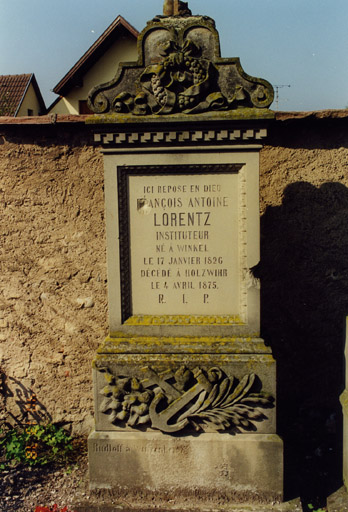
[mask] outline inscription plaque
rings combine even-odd
[[[134,315],[238,315],[240,311],[241,252],[240,247],[240,176],[238,172],[242,166],[219,166],[197,166],[194,172],[179,166],[146,172],[146,168],[136,168],[136,172],[127,173],[128,206],[129,258],[130,268],[129,277],[131,284],[129,314]]]

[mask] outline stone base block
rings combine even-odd
[[[205,509],[205,512],[303,512],[300,498],[289,502],[278,504],[266,504],[262,505],[258,504],[229,504],[224,506]],[[165,505],[157,505],[149,508],[142,505],[136,507],[130,506],[117,502],[113,505],[104,503],[98,504],[89,502],[74,504],[72,509],[76,512],[171,512],[174,510]],[[191,508],[175,508],[175,512],[201,512],[202,509],[189,507]]]
[[[165,503],[173,499],[177,502],[180,498],[202,504],[227,502],[258,503],[280,502],[283,498],[283,442],[276,434],[246,434],[233,436],[229,434],[209,433],[176,437],[157,432],[125,432],[92,432],[88,440],[90,489],[108,489],[117,491],[119,496],[127,496],[127,501],[133,497],[152,500],[151,495],[155,494],[157,502],[161,498]]]

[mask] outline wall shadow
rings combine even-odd
[[[7,379],[3,373],[2,378],[1,394],[4,401],[4,408],[6,408],[6,401],[13,398],[16,405],[16,414],[8,410],[6,411],[11,422],[6,422],[8,427],[15,426],[25,426],[29,424],[47,424],[52,422],[52,417],[43,403],[39,401],[35,393],[32,389],[16,379],[11,377]]]
[[[338,118],[334,116],[320,117],[320,112],[314,112],[311,114],[307,114],[305,118],[291,117],[285,120],[278,120],[270,125],[269,130],[268,143],[275,147],[283,147],[301,149],[337,149],[342,147],[347,148],[348,144],[347,117]]]
[[[342,416],[339,396],[344,388],[344,359],[345,317],[348,313],[348,189],[340,183],[327,183],[318,188],[308,183],[299,182],[285,187],[283,204],[277,207],[268,207],[261,220],[261,262],[257,270],[262,284],[261,300],[262,336],[271,347],[277,363],[277,398],[278,432],[284,440],[285,452],[285,490],[287,499],[300,495],[311,503],[319,503],[342,485]]]

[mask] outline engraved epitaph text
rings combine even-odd
[[[207,173],[201,174],[154,174],[145,176],[129,175],[129,203],[132,315],[226,315],[239,313],[240,296],[240,274],[238,238],[238,173]]]

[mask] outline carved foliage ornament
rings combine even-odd
[[[179,112],[190,114],[211,110],[228,109],[230,104],[219,89],[217,81],[218,75],[216,67],[208,60],[199,57],[200,51],[197,45],[190,40],[186,40],[182,48],[174,41],[170,41],[164,45],[162,53],[164,57],[161,63],[148,66],[140,77],[142,92],[135,96],[124,92],[114,98],[114,111],[119,112],[131,112],[138,115],[155,114],[171,114]]]
[[[198,367],[191,371],[184,366],[175,371],[169,370],[159,373],[149,367],[145,367],[143,379],[125,376],[115,376],[106,367],[98,370],[104,373],[107,384],[100,392],[104,397],[100,407],[100,412],[109,415],[109,421],[113,424],[121,426],[132,427],[148,426],[169,433],[177,432],[186,428],[198,431],[220,431],[231,429],[237,432],[245,430],[255,430],[254,422],[267,418],[259,409],[273,407],[274,398],[264,392],[255,392],[254,388],[257,377],[253,374],[246,375],[239,381],[233,377],[227,377],[220,368],[214,367],[206,371]]]
[[[140,51],[139,62],[133,64],[129,63],[121,65],[119,73],[112,81],[94,88],[89,95],[89,106],[96,113],[112,112],[140,116],[152,115],[195,114],[211,111],[236,109],[244,107],[253,108],[267,108],[273,102],[273,88],[267,81],[249,76],[242,69],[238,59],[225,59],[217,58],[219,51],[212,51],[212,47],[218,47],[218,35],[214,27],[213,20],[208,21],[200,17],[178,15],[181,23],[175,24],[176,16],[153,21],[143,32],[138,39]],[[152,35],[158,32],[163,39],[159,41]],[[145,42],[149,37],[151,42],[147,48]],[[202,35],[197,38],[197,31]],[[152,57],[148,57],[146,52],[150,53]]]

